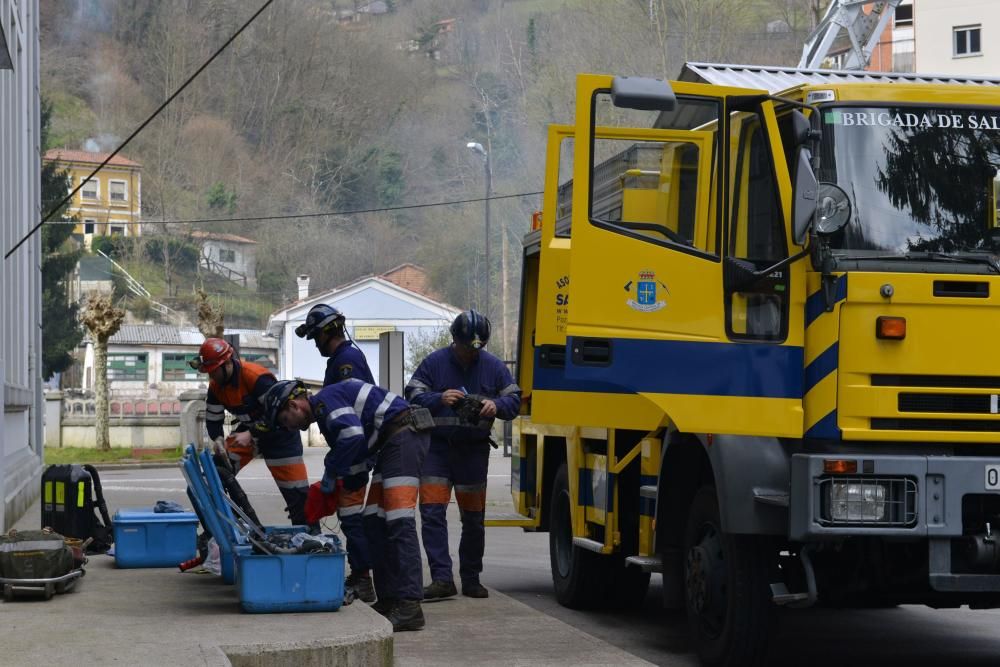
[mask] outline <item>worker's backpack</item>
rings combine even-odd
[[[91,554],[104,553],[110,548],[113,542],[111,523],[97,470],[91,465],[66,464],[49,466],[42,475],[42,499],[41,528],[49,528],[62,535],[79,539],[85,542],[90,539],[86,551]]]

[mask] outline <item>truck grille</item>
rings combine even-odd
[[[872,386],[926,387],[955,388],[1000,388],[1000,377],[961,376],[945,375],[914,375],[892,374],[872,374],[871,379]]]
[[[935,431],[984,432],[1000,432],[1000,420],[948,419],[896,418],[871,418],[871,426],[872,430],[902,430]]]
[[[898,396],[898,412],[962,413],[977,414],[991,414],[991,395],[946,394],[940,393],[911,393],[901,392]],[[994,398],[993,405],[997,403]]]

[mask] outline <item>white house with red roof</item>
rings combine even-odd
[[[404,264],[378,276],[367,276],[324,292],[309,294],[307,277],[300,277],[299,299],[271,315],[265,331],[278,340],[278,373],[281,378],[296,378],[321,384],[325,374],[326,360],[320,355],[313,342],[296,337],[293,330],[304,321],[310,308],[321,303],[331,305],[344,313],[348,333],[364,353],[377,383],[379,376],[379,334],[385,331],[400,331],[404,333],[404,358],[409,360],[414,348],[423,348],[446,331],[461,309],[430,295],[426,272],[416,265]]]
[[[257,242],[251,239],[233,234],[200,231],[196,231],[191,234],[193,240],[200,243],[202,248],[200,260],[201,267],[223,276],[232,281],[252,289],[256,288],[256,250]]]

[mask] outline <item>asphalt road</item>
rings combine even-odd
[[[1000,664],[1000,611],[936,610],[906,605],[895,609],[847,611],[819,610],[794,611],[783,614],[771,665],[866,665],[919,667],[944,665],[993,666]],[[659,606],[660,582],[655,574],[643,608],[625,612],[580,612],[563,608],[555,601],[549,571],[548,534],[525,533],[517,528],[490,528],[488,532],[483,584],[509,595],[537,612],[550,615],[584,632],[650,662],[661,665],[698,665],[686,639],[686,628],[682,615],[664,612]],[[127,469],[101,473],[109,506],[114,508],[142,505],[163,497],[185,502],[182,479],[175,469]],[[281,498],[262,462],[254,462],[239,478],[264,523],[284,523]],[[491,461],[488,495],[489,509],[509,510],[509,460],[498,456]],[[319,479],[324,449],[310,448],[306,455],[311,478]],[[451,551],[457,563],[459,521],[453,504],[450,514]]]

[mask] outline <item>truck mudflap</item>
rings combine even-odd
[[[1000,457],[866,455],[833,452],[829,454],[796,454],[792,456],[789,537],[794,541],[809,542],[853,536],[882,536],[896,538],[926,539],[928,544],[929,584],[935,590],[945,592],[1000,592],[1000,537],[994,534],[1000,527]]]

